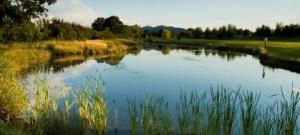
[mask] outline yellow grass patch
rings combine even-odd
[[[87,53],[95,54],[99,54],[104,51],[107,47],[107,43],[105,41],[101,40],[88,40],[84,41],[45,41],[45,43],[43,43],[48,45],[48,47],[52,48],[55,54],[58,55],[77,55]]]

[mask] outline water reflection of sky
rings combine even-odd
[[[262,94],[262,101],[266,103],[272,102],[277,97],[270,97],[271,95],[280,94],[280,87],[287,93],[292,89],[292,82],[295,89],[300,89],[300,75],[295,73],[280,69],[275,69],[265,68],[265,78],[262,77],[264,68],[259,62],[259,60],[249,55],[242,55],[237,57],[227,58],[226,55],[223,59],[218,55],[207,52],[196,55],[188,51],[178,50],[171,51],[167,56],[155,50],[150,50],[146,51],[142,51],[138,56],[128,55],[117,66],[113,66],[103,63],[98,63],[94,60],[89,60],[79,65],[65,68],[64,72],[52,73],[48,74],[51,82],[55,84],[63,83],[72,88],[73,92],[79,90],[84,84],[89,83],[87,77],[101,77],[105,83],[105,93],[111,111],[116,107],[122,111],[126,111],[126,99],[129,97],[140,99],[148,95],[153,94],[166,96],[171,105],[175,105],[182,87],[186,91],[190,91],[196,89],[200,91],[208,90],[212,87],[224,86],[230,90],[236,90],[241,87],[242,89],[257,92]],[[127,121],[125,113],[120,113],[120,121]],[[116,105],[112,103],[116,99]]]

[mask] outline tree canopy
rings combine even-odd
[[[0,3],[0,18],[1,16],[0,25],[1,25],[9,23],[21,23],[25,21],[28,21],[34,18],[36,18],[43,15],[46,15],[47,10],[48,11],[46,7],[48,5],[54,4],[56,1],[57,0],[1,0]]]
[[[104,24],[106,19],[101,17],[98,17],[92,24],[92,28],[95,30],[99,31],[104,30]]]
[[[100,17],[96,19],[92,25],[92,27],[94,30],[101,31],[107,29],[116,34],[120,34],[124,29],[125,27],[123,23],[120,19],[120,18],[116,16],[112,16],[107,18],[102,18]]]

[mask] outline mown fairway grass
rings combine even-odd
[[[153,42],[155,43],[176,44],[184,45],[205,46],[209,46],[207,45],[214,46],[225,46],[237,48],[243,48],[258,49],[262,47],[264,47],[264,43],[263,38],[261,41],[257,40],[216,40],[196,39],[183,39],[179,40],[175,39],[168,40],[160,39],[154,39]],[[268,55],[276,58],[300,62],[300,42],[289,42],[283,41],[285,42],[279,41],[269,41],[267,47]]]

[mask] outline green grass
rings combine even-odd
[[[0,135],[30,135],[29,133],[24,131],[21,129],[8,125],[4,122],[1,120],[0,121]]]
[[[260,94],[253,93],[239,90],[229,90],[222,87],[215,89],[211,88],[210,91],[202,91],[201,92],[194,91],[190,93],[182,92],[179,95],[179,100],[175,106],[169,106],[167,99],[163,96],[156,95],[148,96],[140,101],[128,98],[128,108],[131,130],[131,134],[167,134],[165,135],[178,134],[183,135],[190,134],[194,135],[203,134],[208,134],[217,135],[221,134],[228,135],[237,134],[250,135],[255,134],[274,135],[280,135],[284,134],[289,135],[299,134],[298,127],[299,129],[300,99],[300,93],[291,92],[289,97],[283,94],[279,97],[273,97],[278,99],[275,103],[268,106],[263,105],[260,99]],[[33,134],[99,134],[103,135],[107,134],[109,129],[108,123],[109,119],[108,114],[108,108],[103,94],[102,83],[96,79],[89,79],[90,84],[72,96],[58,99],[50,96],[49,91],[51,90],[48,85],[48,80],[44,78],[35,78],[34,88],[35,94],[32,108],[27,112],[25,111],[18,121],[20,127],[25,127],[25,130]],[[0,127],[0,131],[6,133],[10,132],[8,124],[2,122],[3,127]],[[59,104],[59,100],[64,101],[63,104]],[[177,110],[173,113],[169,110]],[[16,126],[15,129],[21,129]]]
[[[185,45],[206,46],[208,45],[213,46],[227,46],[235,48],[243,48],[258,49],[264,46],[263,38],[261,41],[255,40],[216,40],[196,39],[183,39],[179,40],[173,39],[169,40],[159,39],[155,39],[152,41],[156,43],[175,44]],[[267,48],[269,57],[270,56],[282,59],[284,59],[296,61],[300,61],[300,42],[296,42],[278,41],[270,41],[269,40]]]
[[[182,92],[179,97],[176,107],[176,113],[165,113],[167,108],[158,112],[155,108],[168,103],[165,99],[163,101],[161,96],[151,96],[139,102],[135,100],[129,100],[129,112],[131,115],[131,126],[134,126],[131,131],[136,131],[132,134],[136,134],[141,128],[144,134],[159,134],[161,130],[154,130],[156,129],[154,125],[161,125],[161,123],[168,123],[169,131],[163,134],[177,134],[184,135],[189,134],[194,135],[203,134],[220,135],[218,134],[229,135],[237,134],[250,135],[255,134],[274,135],[290,135],[299,134],[298,130],[299,126],[298,122],[300,110],[299,101],[300,103],[299,93],[292,92],[288,98],[283,93],[275,103],[265,107],[264,108],[260,99],[260,94],[256,94],[251,92],[241,92],[241,90],[233,91],[221,87],[219,88],[201,93],[194,91],[190,93]],[[136,105],[141,103],[141,108],[137,110]],[[164,118],[160,116],[164,116],[168,119],[155,119],[158,118]]]

